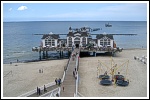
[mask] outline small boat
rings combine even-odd
[[[106,22],[105,27],[112,27],[112,25],[108,23],[107,24]]]

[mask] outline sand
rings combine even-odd
[[[134,60],[134,56],[142,57],[143,55],[147,56],[147,50],[145,49],[133,49],[129,50],[124,50],[121,52],[116,54],[116,57],[113,57],[113,59],[117,65],[118,66],[129,60],[128,69],[126,74],[127,65],[124,65],[124,67],[120,67],[117,71],[120,71],[121,74],[126,76],[127,79],[129,79],[129,86],[125,87],[115,86],[116,85],[106,86],[99,85],[100,79],[97,78],[97,74],[98,60],[105,64],[109,67],[111,65],[110,60],[111,62],[111,57],[109,56],[104,56],[90,57],[80,58],[79,69],[79,85],[78,92],[84,96],[85,97],[146,97],[147,95],[147,68],[147,64],[145,64],[137,60]],[[51,82],[54,82],[55,78],[60,78],[63,76],[64,66],[66,66],[68,60],[66,59],[64,60],[43,61],[38,62],[22,63],[4,64],[3,67],[3,96],[6,97],[16,97],[20,95],[30,91],[34,89],[38,86],[42,86]],[[109,68],[103,66],[102,69],[99,74],[104,74],[105,70]],[[43,73],[39,73],[39,69],[43,69]],[[109,70],[108,73],[109,75]]]
[[[63,59],[65,60],[58,60],[44,61],[36,62],[22,63],[4,64],[3,67],[3,96],[6,97],[16,97],[21,95],[32,90],[36,89],[38,85],[38,87],[44,86],[44,84],[47,84],[53,82],[57,78],[62,78],[64,72],[64,66],[66,66],[68,59]],[[43,73],[39,73],[39,69],[43,69]],[[15,66],[16,65],[18,66]]]
[[[100,68],[102,69],[99,74],[99,75],[104,74],[105,70],[107,70],[107,67],[104,67],[107,66],[111,66],[111,57],[109,56],[102,56],[92,57],[82,58],[80,59],[79,68],[79,93],[86,97],[147,97],[147,64],[145,64],[137,60],[134,60],[134,56],[142,57],[143,55],[147,56],[147,50],[145,49],[133,49],[129,50],[124,50],[121,52],[116,54],[116,57],[112,57],[118,67],[129,60],[128,69],[126,74],[127,65],[126,62],[123,66],[123,67],[118,68],[117,72],[118,71],[128,79],[129,79],[129,85],[126,87],[122,87],[114,85],[108,86],[103,86],[99,84],[100,80],[101,79],[97,78],[98,74],[97,76],[98,59],[99,60],[106,65],[104,66],[104,65]],[[109,72],[108,73],[110,76]]]

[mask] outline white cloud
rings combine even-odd
[[[9,11],[13,10],[11,9],[13,8],[9,8]]]
[[[21,6],[16,10],[24,10],[28,8],[25,6]]]

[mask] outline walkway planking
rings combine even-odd
[[[76,59],[72,60],[72,55],[70,58],[70,62],[68,66],[68,69],[66,71],[66,75],[62,84],[61,88],[60,97],[74,97],[74,93],[77,91],[75,91],[76,87],[76,81],[74,75],[73,77],[73,72],[75,69],[76,63]],[[72,54],[74,53],[75,55],[77,51],[78,53],[79,51],[79,49],[75,49]],[[63,92],[63,88],[64,86],[64,90]]]

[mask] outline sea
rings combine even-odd
[[[42,43],[41,42],[42,35],[32,35],[35,34],[47,34],[51,32],[55,34],[68,34],[69,30],[69,27],[76,28],[86,27],[95,28],[99,28],[102,30],[91,32],[91,34],[103,34],[103,33],[108,34],[138,34],[133,36],[129,35],[114,35],[114,39],[118,47],[125,49],[140,48],[147,48],[147,21],[23,21],[21,22],[3,22],[3,33],[0,34],[3,34],[3,63],[5,64],[6,63],[15,62],[18,60],[17,59],[21,62],[33,60],[38,60],[39,58],[39,54],[38,52],[34,52],[32,51],[32,47],[38,46]],[[106,22],[112,25],[112,27],[105,27]],[[60,38],[66,39],[66,35],[60,35]],[[92,35],[92,38],[96,38],[96,36]]]

